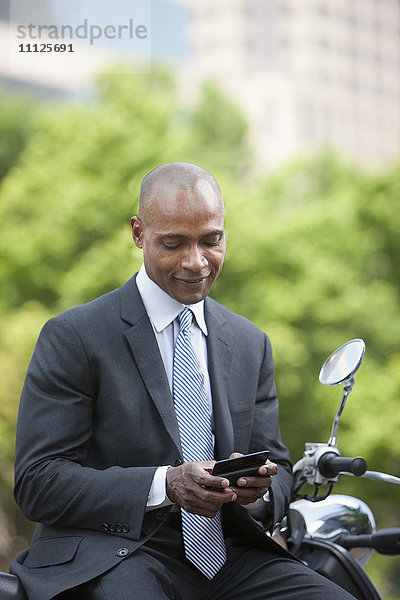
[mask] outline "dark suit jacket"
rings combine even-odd
[[[178,427],[171,394],[156,340],[133,276],[125,285],[85,305],[74,308],[49,321],[40,334],[23,389],[17,428],[15,497],[26,517],[39,523],[31,547],[13,561],[10,569],[20,577],[31,600],[46,600],[63,591],[98,576],[131,554],[157,531],[170,509],[164,508],[145,513],[148,492],[157,466],[179,464],[182,459]],[[205,302],[205,317],[209,333],[207,343],[215,425],[217,459],[226,458],[234,451],[245,453],[270,448],[272,460],[280,465],[278,475],[273,478],[273,507],[270,526],[281,519],[287,507],[291,486],[289,454],[281,441],[278,423],[278,405],[273,375],[273,361],[268,337],[248,321],[208,298]],[[239,504],[231,504],[224,518],[235,517],[235,526],[251,535],[254,543],[273,544]]]

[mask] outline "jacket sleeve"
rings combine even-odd
[[[22,511],[28,519],[50,525],[74,527],[103,531],[109,522],[121,524],[124,533],[130,532],[128,537],[137,540],[140,536],[148,494],[156,467],[128,467],[112,466],[103,470],[87,466],[87,449],[92,433],[97,383],[80,337],[71,323],[61,317],[56,317],[45,325],[39,337],[27,374],[21,398],[17,429],[15,475],[15,498]]]
[[[257,392],[255,413],[253,430],[251,435],[250,452],[265,448],[271,449],[270,460],[278,465],[278,474],[272,477],[272,483],[269,493],[269,502],[259,501],[257,506],[249,505],[249,513],[262,519],[266,528],[273,530],[286,514],[291,497],[293,481],[291,471],[292,466],[288,449],[282,442],[279,423],[279,406],[274,378],[274,362],[269,338],[265,335],[264,344],[264,354],[261,366]]]

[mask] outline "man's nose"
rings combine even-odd
[[[192,271],[201,271],[207,264],[207,260],[200,247],[195,247],[191,248],[184,256],[181,263],[181,267]]]

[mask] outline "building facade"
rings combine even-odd
[[[191,10],[192,17],[189,34],[191,56],[182,74],[182,89],[196,90],[202,81],[211,79],[236,100],[250,123],[250,141],[256,153],[260,169],[272,169],[291,157],[331,148],[347,159],[365,167],[378,168],[400,158],[400,0],[306,0],[189,0],[178,0]]]

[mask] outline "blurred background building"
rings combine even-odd
[[[400,0],[310,0],[303,2],[292,0],[181,0],[182,4],[191,9],[192,17],[189,32],[191,55],[183,72],[183,89],[192,94],[200,81],[212,78],[241,106],[250,124],[250,138],[262,168],[272,168],[294,155],[327,147],[334,148],[351,161],[369,167],[379,167],[400,157]]]
[[[241,108],[249,123],[249,139],[256,156],[257,168],[270,171],[293,156],[316,152],[326,148],[337,150],[349,161],[370,168],[379,168],[400,158],[400,0],[308,0],[304,2],[291,0],[152,0],[152,59],[170,64],[177,70],[180,92],[186,102],[193,103],[204,80],[214,80]],[[44,94],[78,94],[90,86],[101,62],[111,58],[104,52],[95,64],[89,59],[84,77],[44,80],[37,76],[35,80],[12,78],[6,71],[5,59],[0,60],[0,79],[9,86],[29,87],[43,90]],[[0,42],[4,41],[8,26],[6,9],[0,7]],[[38,11],[48,12],[52,0],[36,1]],[[128,57],[130,49],[128,45],[125,50]]]

